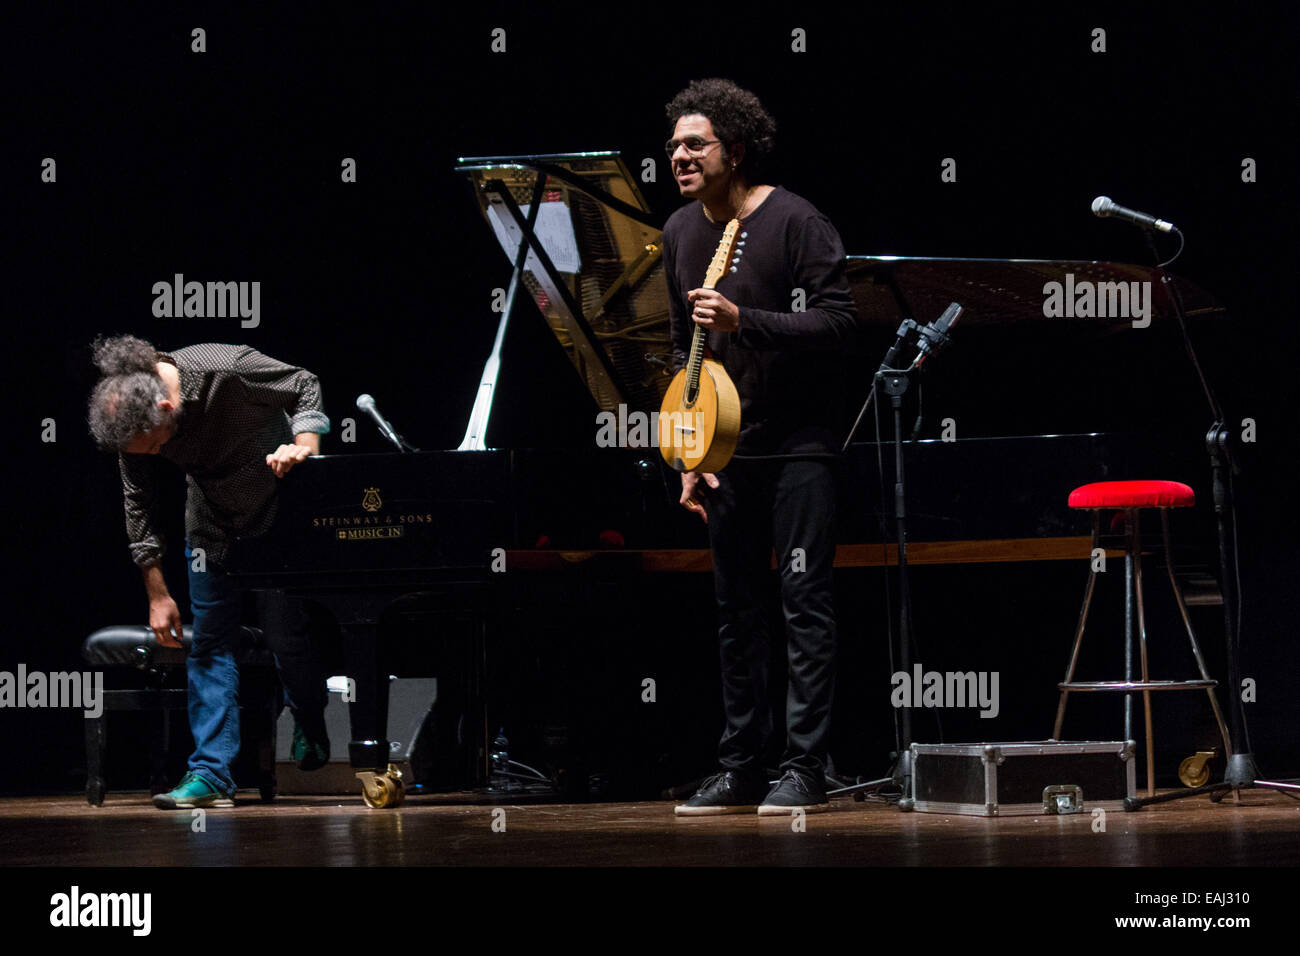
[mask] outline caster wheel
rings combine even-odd
[[[400,805],[404,802],[405,792],[401,771],[393,764],[389,764],[387,770],[383,772],[364,771],[357,774],[358,779],[362,782],[363,798],[368,806],[374,809],[392,808]]]
[[[381,776],[376,776],[371,787],[363,787],[362,795],[367,806],[373,809],[381,809],[389,807],[392,796],[392,791],[386,779]]]
[[[106,792],[106,787],[104,781],[96,779],[88,781],[86,789],[86,796],[89,805],[94,806],[102,806]]]
[[[1183,760],[1179,765],[1178,776],[1181,782],[1188,788],[1198,788],[1208,783],[1210,779],[1209,761],[1214,756],[1214,752],[1200,752]]]
[[[363,798],[368,806],[373,809],[384,809],[399,806],[404,800],[404,787],[400,780],[384,774],[375,776],[372,787],[363,789]]]

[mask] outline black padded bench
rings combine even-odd
[[[144,674],[144,688],[105,690],[100,717],[84,719],[87,764],[86,794],[89,805],[102,806],[107,789],[103,771],[107,740],[107,716],[110,711],[158,711],[161,717],[150,743],[151,763],[150,794],[165,792],[173,785],[167,778],[167,761],[170,742],[169,711],[187,709],[187,688],[167,686],[169,677],[185,672],[187,654],[192,638],[190,626],[183,627],[182,648],[160,646],[151,629],[140,624],[104,627],[87,637],[81,653],[88,665],[97,670],[132,668]],[[258,789],[264,802],[274,799],[276,791],[275,775],[274,732],[280,703],[273,655],[266,646],[259,628],[242,627],[235,654],[240,676],[240,711],[265,714],[266,720],[241,721],[241,728],[258,728]],[[248,694],[245,689],[255,689],[260,692]],[[248,734],[244,734],[246,744],[252,741]]]

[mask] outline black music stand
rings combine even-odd
[[[895,340],[874,376],[872,388],[843,446],[847,448],[859,423],[881,387],[889,397],[894,419],[895,486],[894,502],[899,598],[899,638],[900,664],[904,672],[910,672],[913,643],[910,594],[906,553],[906,501],[903,444],[902,399],[909,389],[913,378],[921,373],[925,359],[940,352],[950,344],[949,331],[959,318],[962,308],[953,302],[940,319],[923,327],[910,318],[905,318],[898,328]],[[911,707],[910,702],[902,707],[901,730],[896,726],[896,757],[889,776],[828,791],[828,796],[851,794],[859,801],[868,793],[878,793],[886,788],[901,787],[900,810],[912,810],[912,744]],[[915,335],[917,339],[917,356],[905,369],[894,368],[902,348]]]

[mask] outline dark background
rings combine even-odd
[[[216,4],[155,11],[50,6],[10,30],[16,113],[3,153],[10,237],[4,384],[10,419],[3,526],[8,624],[0,644],[0,669],[78,670],[80,641],[101,625],[145,620],[145,598],[125,548],[115,459],[95,452],[84,427],[84,398],[95,381],[87,344],[98,333],[135,332],[165,349],[205,340],[242,342],[318,372],[336,432],[323,443],[326,453],[383,451],[370,427],[347,449],[336,435],[356,393],[370,391],[413,443],[431,450],[458,445],[495,328],[490,290],[507,285],[509,268],[453,165],[457,156],[619,149],[635,171],[668,135],[662,105],[691,78],[725,75],[758,93],[779,123],[775,180],[810,200],[834,220],[850,254],[1150,261],[1137,229],[1089,215],[1097,193],[1177,222],[1189,239],[1173,270],[1216,295],[1230,317],[1201,332],[1201,358],[1233,422],[1252,416],[1260,434],[1240,482],[1247,675],[1259,680],[1259,702],[1248,709],[1260,764],[1270,774],[1299,773],[1294,525],[1289,498],[1294,426],[1295,15],[1273,11],[1208,15],[1096,3],[1057,11],[866,9],[759,17],[734,6],[580,7],[478,3],[467,9],[355,5],[235,12]],[[584,721],[594,770],[631,764],[627,780],[662,785],[706,772],[720,720],[709,579],[628,582],[565,619],[555,610],[524,620],[501,657],[501,693],[526,761],[558,698]],[[913,583],[929,667],[1002,671],[1002,717],[945,721],[948,740],[1046,737],[1083,580],[1080,568],[1052,564],[923,569]],[[536,448],[588,437],[593,406],[543,324],[525,303],[507,344],[492,444]],[[877,576],[861,574],[841,582],[843,651],[834,758],[848,773],[884,770],[892,736]],[[79,716],[70,712],[0,712],[0,792],[74,790],[83,784]],[[262,326],[243,331],[236,320],[154,319],[151,285],[178,272],[199,280],[262,281]],[[1162,422],[1135,404],[1132,424],[1154,430],[1192,463],[1209,417],[1180,345],[1171,338],[1162,359],[1134,373],[1186,413]],[[1208,739],[1203,702],[1158,700],[1167,756]],[[1059,405],[1075,420],[1081,401],[1040,375],[1007,416],[1009,431]],[[1196,542],[1207,544],[1208,467],[1176,476],[1198,489]],[[641,187],[661,217],[681,202],[661,160],[659,181]],[[657,677],[660,702],[650,716],[638,699],[641,676]],[[576,692],[552,673],[560,656],[581,663]],[[668,587],[689,626],[656,617]],[[1082,730],[1117,736],[1116,706]],[[119,746],[120,785],[144,786]],[[357,159],[358,183],[339,182],[342,157]],[[58,184],[39,182],[45,156],[58,161]],[[507,53],[489,52],[491,29],[507,29]],[[806,29],[808,53],[790,53],[790,30]],[[957,183],[940,182],[940,160],[957,158]],[[207,53],[189,52],[194,26],[207,29]],[[1092,28],[1107,29],[1107,53],[1090,53]],[[1256,159],[1259,182],[1241,182],[1241,160]],[[1218,627],[1213,611],[1194,611],[1203,635]],[[39,440],[43,419],[57,420],[57,443]],[[172,555],[168,578],[179,595],[184,578]],[[1183,664],[1180,647],[1166,643],[1171,668]],[[558,466],[554,482],[582,484]]]

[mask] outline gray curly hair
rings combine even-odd
[[[168,396],[164,383],[157,370],[158,351],[148,342],[130,334],[110,338],[98,337],[92,344],[93,362],[100,369],[101,378],[91,393],[88,410],[88,426],[100,450],[120,451],[140,433],[152,431],[166,420],[166,414],[157,404]]]

